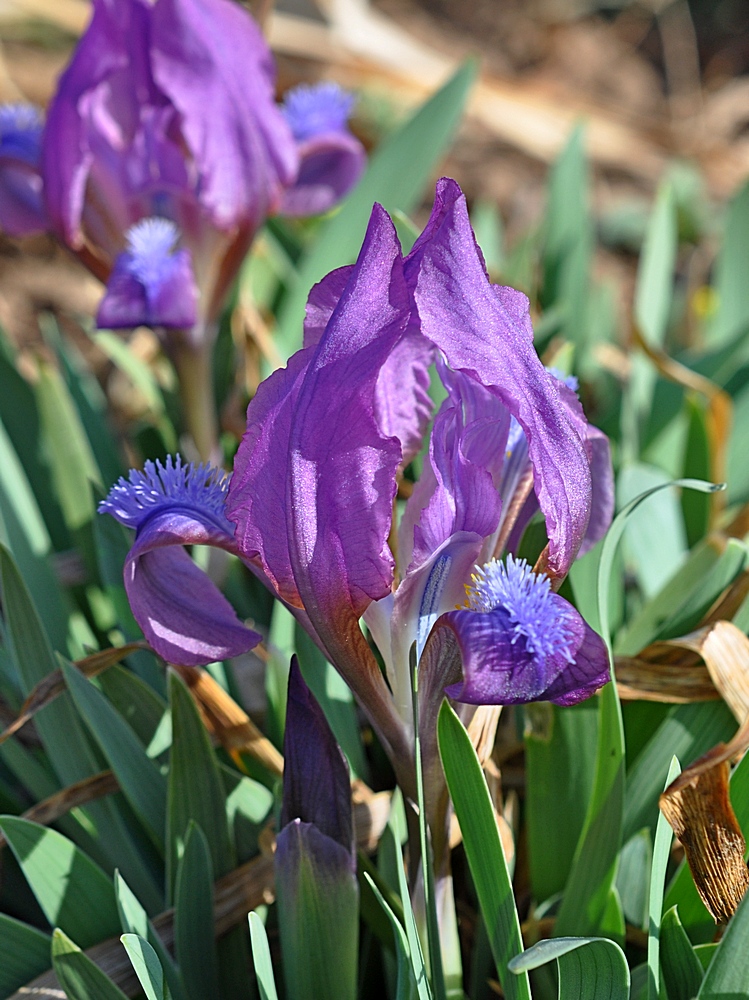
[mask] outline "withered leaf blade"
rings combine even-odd
[[[635,657],[615,657],[615,665],[618,689],[621,698],[677,703],[723,698],[740,724],[749,712],[749,638],[730,621],[715,620],[684,636],[675,639],[655,642],[645,648]],[[725,601],[734,603],[730,588],[718,604],[726,607]]]
[[[39,711],[51,702],[65,690],[65,684],[61,670],[55,670],[42,679],[32,690],[25,701],[18,716],[0,735],[0,744],[16,733]],[[143,649],[150,650],[150,646],[142,640],[94,653],[74,663],[88,677],[92,677],[117,664],[131,653]]]
[[[728,744],[719,744],[685,770],[660,796],[660,808],[684,847],[688,863],[697,889],[707,909],[718,923],[728,923],[749,886],[749,871],[744,860],[746,845],[730,801],[729,786],[729,762],[749,748],[749,718]]]

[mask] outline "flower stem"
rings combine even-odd
[[[183,342],[172,354],[179,381],[179,388],[185,424],[201,460],[221,464],[221,452],[218,440],[218,425],[213,386],[212,352],[213,338],[206,336],[197,344]]]

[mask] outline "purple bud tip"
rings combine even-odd
[[[232,536],[235,529],[225,517],[224,508],[230,477],[225,471],[207,464],[184,464],[178,454],[175,461],[168,455],[166,463],[146,461],[144,471],[131,470],[127,481],[123,476],[98,506],[99,513],[108,513],[127,527],[138,528],[156,512],[181,508],[193,511],[197,509],[216,520]]]
[[[513,645],[522,641],[528,654],[535,657],[561,657],[568,663],[574,662],[572,648],[575,638],[568,630],[568,622],[560,616],[554,602],[549,579],[544,575],[536,574],[524,559],[517,560],[508,554],[506,564],[494,559],[473,573],[471,585],[466,588],[468,609],[483,613],[502,609],[508,616]]]
[[[285,96],[282,110],[296,140],[300,142],[321,134],[344,131],[355,102],[355,97],[333,82],[325,82],[312,85],[304,84],[290,90]]]
[[[23,103],[0,104],[0,156],[18,159],[34,167],[39,160],[43,122],[42,114],[34,105]]]

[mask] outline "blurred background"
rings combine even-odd
[[[725,209],[749,173],[749,6],[741,0],[683,0],[601,4],[580,0],[476,0],[280,0],[254,0],[251,11],[263,24],[277,58],[279,96],[294,83],[332,78],[358,95],[352,127],[371,151],[384,141],[470,57],[480,67],[457,136],[438,171],[455,176],[467,194],[478,236],[494,279],[524,289],[531,297],[541,349],[553,334],[587,344],[588,362],[580,353],[575,367],[598,384],[585,400],[592,418],[611,433],[620,419],[618,408],[608,409],[605,372],[619,384],[628,381],[637,265],[658,185],[668,184],[678,220],[678,249],[668,319],[671,352],[716,346],[709,334],[716,307],[715,259],[725,228]],[[0,325],[23,357],[46,351],[43,325],[49,314],[78,347],[103,387],[122,431],[142,415],[144,404],[110,358],[85,332],[102,294],[100,284],[50,236],[33,237],[20,243],[0,237]],[[0,100],[46,103],[91,12],[87,0],[0,0]],[[572,331],[552,307],[563,298],[549,270],[549,241],[555,228],[584,245],[586,279],[580,287],[583,330]],[[275,319],[269,307],[254,326],[255,358],[247,358],[247,390],[251,395],[262,372],[280,362],[271,345]],[[157,372],[168,391],[169,371],[159,372],[158,343],[143,329],[130,340],[131,350]],[[425,186],[422,206],[411,213],[415,224],[423,223],[431,201],[432,186]],[[241,428],[242,404],[223,421]],[[745,199],[736,205],[734,228],[740,226]]]
[[[657,0],[603,5],[585,0],[375,0],[281,0],[254,0],[253,12],[264,24],[279,62],[279,93],[298,82],[330,77],[357,91],[358,101],[353,127],[369,147],[375,147],[468,56],[477,56],[481,69],[460,132],[441,171],[456,177],[479,212],[489,212],[492,220],[487,257],[499,264],[497,277],[534,292],[533,262],[521,259],[523,242],[543,218],[548,170],[577,124],[582,122],[590,172],[587,196],[596,234],[595,278],[610,282],[621,324],[628,310],[636,264],[656,186],[665,175],[671,176],[680,210],[680,238],[693,246],[687,265],[690,290],[697,291],[708,283],[722,207],[749,172],[749,5],[741,0]],[[20,349],[42,342],[38,313],[51,310],[68,333],[76,336],[76,316],[92,314],[102,292],[96,281],[50,238],[40,236],[20,244],[0,237],[0,323]],[[91,12],[87,0],[0,0],[0,99],[48,103],[56,79]],[[81,345],[96,370],[104,364],[87,339]],[[515,259],[503,268],[508,246],[515,248]],[[710,307],[698,295],[692,304],[697,311]]]

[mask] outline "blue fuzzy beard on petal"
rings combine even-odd
[[[179,454],[174,462],[168,455],[166,463],[146,461],[144,471],[131,470],[127,481],[123,476],[97,508],[100,513],[107,513],[128,527],[139,528],[144,521],[160,510],[181,507],[201,510],[219,520],[223,528],[233,535],[234,528],[225,517],[224,506],[231,476],[223,470],[206,464],[183,464]]]
[[[568,663],[573,662],[571,647],[572,638],[567,632],[554,607],[549,579],[545,575],[535,574],[528,563],[508,555],[506,564],[494,559],[473,573],[471,585],[467,589],[467,602],[469,609],[481,613],[503,610],[508,618],[513,645],[522,641],[528,654],[534,657],[564,657]]]
[[[338,84],[326,82],[315,85],[301,85],[291,90],[286,94],[282,110],[296,140],[302,141],[321,134],[344,131],[355,102],[354,96],[346,92]]]
[[[147,289],[155,286],[162,280],[165,270],[169,267],[172,256],[179,237],[179,232],[175,224],[168,219],[157,217],[149,217],[132,226],[127,232],[128,269]]]

